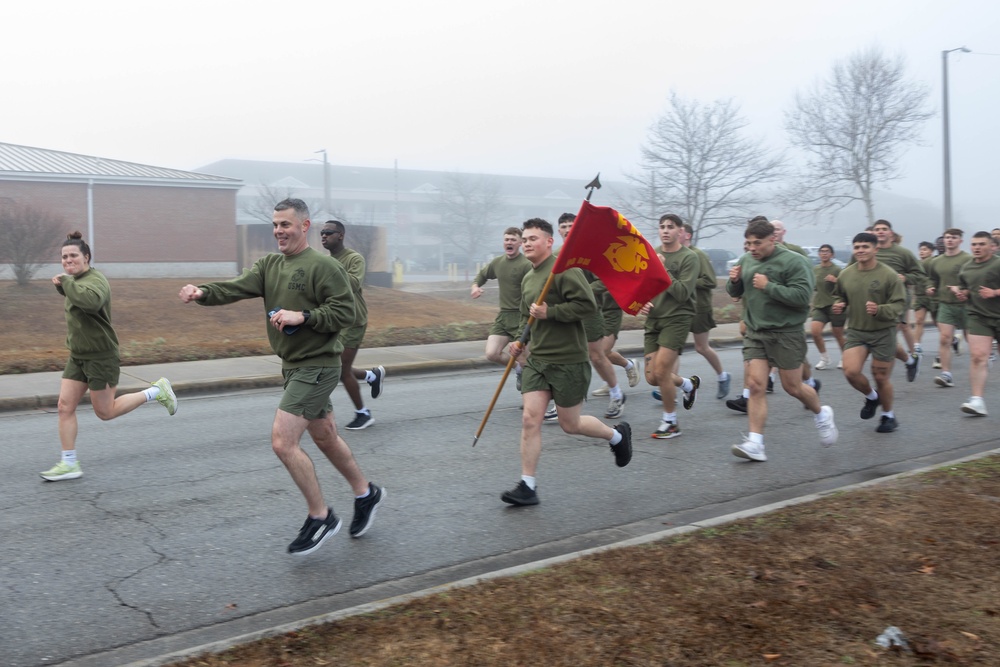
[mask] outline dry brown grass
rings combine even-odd
[[[790,666],[858,665],[996,665],[1000,659],[1000,458],[992,457],[874,488],[835,496],[766,515],[648,545],[608,551],[526,575],[497,580],[420,599],[376,613],[309,628],[180,663],[184,667],[272,667],[410,665],[549,665]],[[910,651],[886,650],[873,642],[889,626],[899,626],[910,641]]]

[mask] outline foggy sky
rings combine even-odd
[[[7,94],[0,108],[0,141],[184,169],[226,158],[300,161],[325,148],[335,164],[422,169],[589,178],[599,171],[610,180],[634,170],[648,128],[665,107],[670,91],[706,102],[732,96],[751,122],[751,132],[778,148],[786,146],[781,117],[796,92],[827,73],[835,60],[872,45],[906,57],[910,75],[931,85],[933,109],[941,107],[941,51],[966,45],[976,53],[950,55],[953,198],[956,213],[990,207],[1000,136],[997,108],[1000,93],[1000,3],[984,1],[850,0],[839,2],[676,2],[511,0],[503,4],[432,0],[424,2],[259,2],[255,0],[165,3],[98,1],[6,3],[0,14],[6,29],[0,48]],[[907,153],[904,179],[891,185],[894,192],[941,203],[941,116],[928,122],[924,145]]]

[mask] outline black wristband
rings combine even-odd
[[[309,320],[311,316],[311,314],[309,310],[303,310],[302,313],[304,318],[303,320],[303,324],[307,323]]]

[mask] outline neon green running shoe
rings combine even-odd
[[[50,469],[39,473],[44,480],[49,481],[56,481],[74,479],[81,477],[83,473],[80,464],[77,462],[71,465],[59,460],[57,464]]]
[[[159,403],[165,407],[170,415],[174,415],[177,411],[177,398],[173,390],[170,382],[166,378],[162,377],[151,385],[160,389],[160,392],[156,399]]]

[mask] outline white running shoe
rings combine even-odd
[[[632,369],[626,369],[626,373],[629,387],[634,387],[638,385],[640,379],[639,372],[639,363],[638,359],[632,359],[628,360],[632,363]]]
[[[961,408],[962,412],[976,416],[986,416],[988,415],[984,401],[981,397],[971,397],[968,402],[962,404]]]
[[[610,389],[609,385],[605,383],[604,385],[592,391],[592,396],[610,396]]]
[[[753,461],[763,462],[767,460],[765,453],[764,445],[755,443],[745,437],[742,443],[732,445],[731,451],[735,456]]]
[[[822,355],[820,361],[813,367],[817,370],[828,370],[831,366],[831,361],[828,355]]]
[[[822,446],[827,447],[831,446],[837,442],[839,432],[834,422],[834,414],[831,406],[822,406],[816,420],[816,427],[820,436],[820,442]]]

